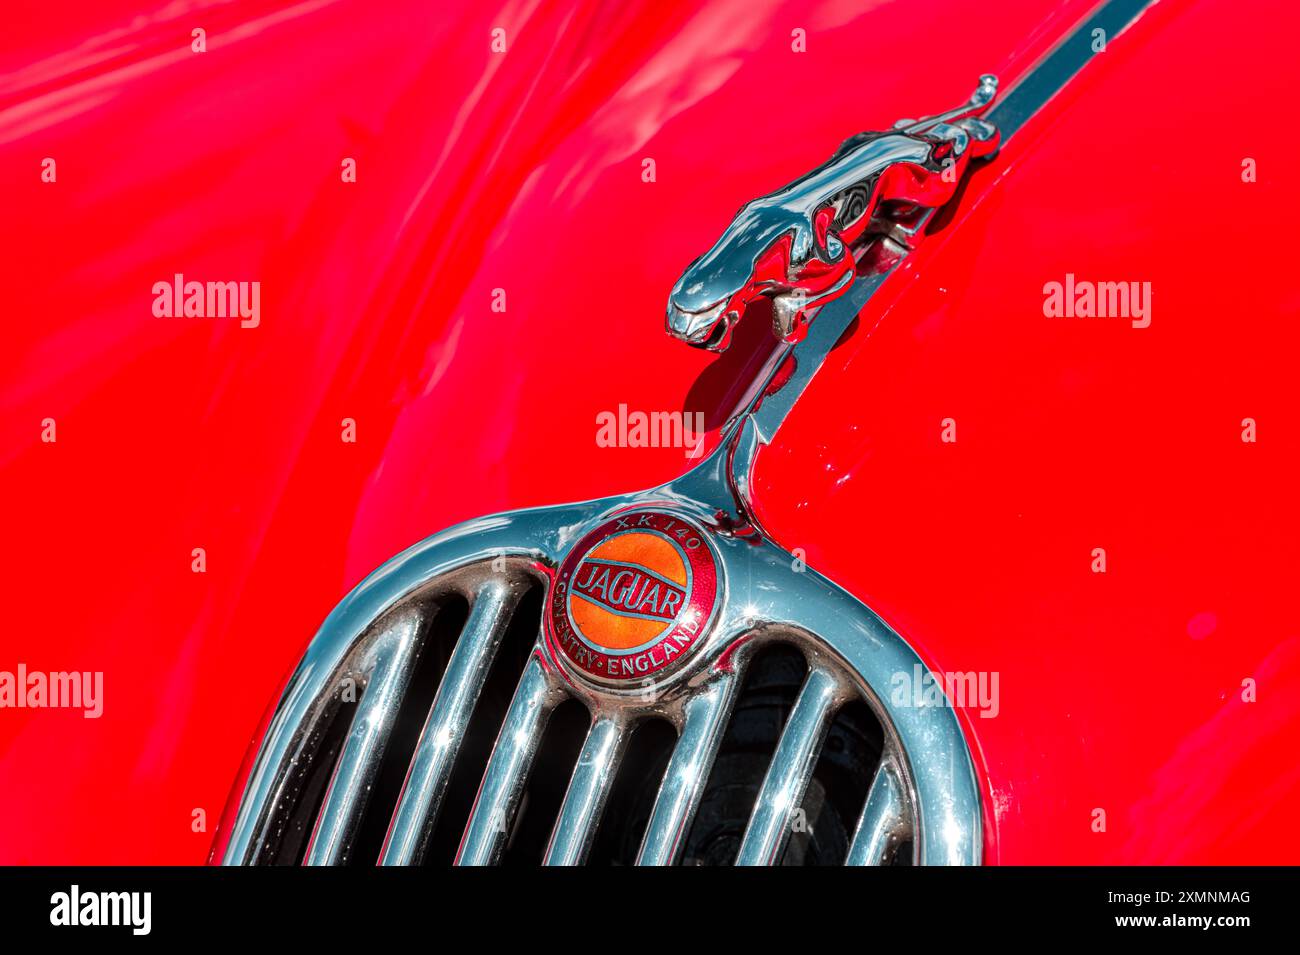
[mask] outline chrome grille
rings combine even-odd
[[[774,746],[732,862],[745,865],[780,864],[832,720],[846,703],[863,701],[879,723],[882,750],[844,859],[848,864],[979,862],[980,820],[970,759],[953,714],[947,707],[892,708],[887,701],[888,677],[920,663],[908,646],[861,603],[812,571],[798,572],[790,554],[746,530],[716,523],[689,500],[636,497],[492,517],[450,530],[398,556],[361,584],[327,619],[285,690],[248,778],[223,858],[226,863],[416,864],[434,861],[427,851],[438,824],[462,827],[455,863],[469,865],[498,863],[513,834],[548,717],[565,700],[576,700],[588,709],[589,725],[576,761],[562,768],[570,777],[541,860],[550,866],[584,863],[599,831],[630,825],[629,819],[603,813],[631,736],[645,720],[666,720],[678,731],[661,776],[634,862],[657,866],[679,861],[754,658],[775,646],[793,647],[807,667]],[[575,678],[539,631],[518,668],[514,693],[484,764],[463,767],[481,780],[466,819],[441,819],[444,800],[486,680],[512,621],[521,635],[538,627],[537,613],[522,621],[516,613],[525,594],[551,589],[564,551],[596,522],[646,503],[688,514],[714,534],[728,590],[720,617],[692,669],[679,680],[614,690]],[[448,655],[431,705],[416,717],[424,727],[410,751],[390,750],[401,708],[417,690],[417,660],[432,649]],[[396,793],[376,784],[386,760],[404,763],[406,779]],[[435,625],[455,601],[467,606],[449,635]],[[388,827],[381,846],[361,836],[377,819]]]

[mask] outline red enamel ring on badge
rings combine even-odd
[[[586,535],[570,552],[559,568],[549,607],[552,640],[559,654],[577,669],[606,681],[635,682],[684,661],[706,632],[718,603],[719,585],[717,562],[703,529],[676,514],[640,510],[615,517]]]

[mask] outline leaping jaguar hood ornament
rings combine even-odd
[[[907,245],[907,232],[894,227],[909,212],[941,206],[951,199],[971,160],[995,153],[1001,140],[997,128],[979,117],[992,102],[997,90],[997,77],[985,74],[967,103],[951,111],[919,120],[900,120],[890,132],[863,132],[847,139],[825,163],[777,191],[746,203],[714,246],[687,268],[672,290],[667,309],[668,333],[694,346],[721,352],[728,346],[732,329],[750,303],[761,297],[772,298],[775,334],[784,342],[798,341],[806,331],[808,312],[840,296],[853,282],[857,260],[855,250],[876,234]]]

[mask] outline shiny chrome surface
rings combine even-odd
[[[888,757],[878,766],[848,854],[847,865],[883,865],[902,843],[911,837],[911,814],[906,802],[906,795],[897,764]]]
[[[990,155],[999,143],[997,128],[976,118],[992,102],[997,90],[997,77],[985,74],[967,103],[951,111],[918,121],[901,119],[890,132],[864,132],[847,139],[829,160],[781,189],[746,203],[712,248],[690,265],[676,284],[669,299],[666,322],[669,333],[691,345],[722,351],[729,345],[731,327],[743,317],[747,305],[763,295],[774,299],[775,331],[779,339],[790,343],[802,335],[807,311],[840,296],[854,280],[854,244],[873,234],[888,234],[898,207],[885,209],[883,203],[906,203],[906,209],[940,206],[951,198],[971,158]]]
[[[494,863],[503,849],[527,781],[529,770],[548,717],[562,697],[557,684],[547,672],[547,666],[539,653],[531,658],[525,669],[493,750],[456,859],[456,865],[481,865]]]
[[[510,612],[528,578],[549,588],[566,556],[592,529],[622,513],[650,509],[680,516],[708,535],[724,595],[710,628],[683,665],[642,684],[619,686],[593,679],[573,665],[544,626],[500,729],[455,858],[460,866],[498,861],[508,841],[543,731],[554,707],[568,696],[582,701],[592,722],[545,854],[546,864],[581,863],[590,847],[629,733],[640,719],[668,718],[680,731],[637,856],[641,865],[675,862],[696,811],[747,664],[758,647],[779,642],[801,649],[810,671],[761,788],[737,861],[745,865],[778,862],[825,733],[838,707],[851,698],[867,701],[883,729],[886,749],[910,807],[913,862],[977,864],[980,857],[980,812],[973,767],[955,717],[948,707],[892,709],[883,700],[891,675],[922,663],[909,646],[862,604],[757,532],[747,506],[749,473],[757,448],[770,437],[839,334],[890,269],[856,281],[849,296],[810,312],[823,314],[806,339],[779,349],[715,452],[680,480],[639,494],[483,518],[440,533],[391,560],[359,585],[327,618],[282,697],[249,779],[225,856],[227,864],[275,861],[284,826],[325,729],[338,712],[335,690],[343,674],[362,660],[370,675],[305,856],[308,863],[347,862],[411,661],[423,607],[445,594],[459,594],[471,603],[470,615],[439,687],[391,818],[380,860],[384,865],[421,862],[467,723]],[[779,389],[767,387],[782,356],[799,346],[798,371]]]
[[[716,623],[688,663],[656,683],[616,688],[587,679],[553,651],[544,632],[531,653],[491,754],[455,860],[462,865],[495,863],[507,843],[546,721],[557,703],[571,697],[587,705],[592,722],[545,856],[549,864],[581,863],[592,842],[627,733],[645,718],[668,719],[680,731],[637,856],[640,864],[672,864],[681,851],[746,669],[758,650],[777,643],[799,648],[809,665],[809,677],[784,731],[753,815],[741,862],[777,861],[828,722],[847,699],[865,700],[879,721],[910,812],[913,862],[974,864],[980,860],[980,814],[974,771],[955,716],[948,706],[892,708],[884,696],[892,675],[922,664],[910,647],[860,602],[812,570],[801,570],[789,552],[754,534],[734,493],[731,464],[754,427],[746,415],[730,443],[677,483],[622,497],[475,520],[428,539],[373,573],[329,616],[285,692],[249,779],[225,858],[227,864],[271,861],[299,774],[312,761],[313,747],[341,674],[378,653],[392,627],[371,625],[370,620],[410,619],[422,604],[444,593],[459,593],[475,602],[433,706],[391,821],[383,863],[419,863],[447,770],[437,743],[454,747],[502,617],[518,589],[492,583],[529,578],[546,585],[568,549],[608,515],[650,506],[683,514],[710,534],[728,590]],[[314,839],[309,861],[345,861],[361,805],[332,797],[327,800],[329,843]],[[365,687],[357,715],[392,709],[387,682],[371,680]],[[390,723],[367,720],[364,755],[378,752]],[[346,778],[367,778],[348,769]]]
[[[545,855],[544,865],[576,865],[584,862],[616,773],[623,750],[629,735],[625,723],[616,715],[601,717],[592,725],[576,766]]]
[[[1111,42],[1126,30],[1156,0],[1107,0],[1097,6],[1088,18],[1073,30],[1004,97],[991,110],[986,118],[1000,129],[1005,139],[1017,132],[1028,118],[1038,111],[1098,53],[1095,45],[1098,34]]]
[[[471,714],[505,630],[512,598],[517,598],[520,582],[490,578],[475,592],[468,622],[458,641],[423,731],[381,854],[384,864],[409,864],[422,852],[438,813]]]
[[[827,669],[815,668],[808,674],[785,727],[761,788],[737,858],[737,865],[772,865],[777,863],[792,830],[791,821],[800,806],[817,756],[829,726],[835,704],[841,697],[839,679]]]
[[[368,654],[369,676],[342,755],[336,765],[307,853],[307,864],[340,864],[347,861],[349,846],[379,767],[379,763],[401,697],[409,680],[420,623],[419,615],[406,608],[393,611]]]

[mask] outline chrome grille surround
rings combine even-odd
[[[362,691],[303,857],[308,864],[347,863],[400,696],[407,687],[424,604],[440,595],[457,594],[470,602],[469,616],[448,664],[392,817],[380,862],[403,865],[421,862],[470,714],[515,603],[529,586],[550,586],[565,554],[590,528],[625,510],[653,508],[684,515],[709,532],[725,589],[717,619],[687,663],[660,681],[634,687],[611,687],[583,677],[539,634],[494,747],[457,854],[457,864],[491,864],[500,857],[549,713],[564,699],[579,699],[591,713],[591,725],[546,851],[545,864],[581,864],[589,850],[624,747],[633,728],[644,718],[666,718],[679,732],[639,853],[638,864],[672,864],[681,850],[749,663],[758,649],[779,642],[800,649],[809,669],[760,790],[737,860],[739,865],[779,862],[825,733],[837,709],[851,699],[865,700],[884,729],[885,750],[849,852],[851,864],[879,864],[909,840],[914,863],[974,864],[981,858],[981,819],[974,771],[955,713],[947,706],[892,707],[886,697],[891,677],[923,664],[913,650],[860,601],[812,570],[797,571],[798,562],[709,490],[730,488],[726,473],[736,441],[680,480],[653,491],[573,505],[522,511],[471,521],[436,535],[391,560],[359,585],[328,617],[285,690],[253,766],[223,858],[228,865],[269,862],[284,834],[285,813],[313,760],[345,676],[355,674]]]

